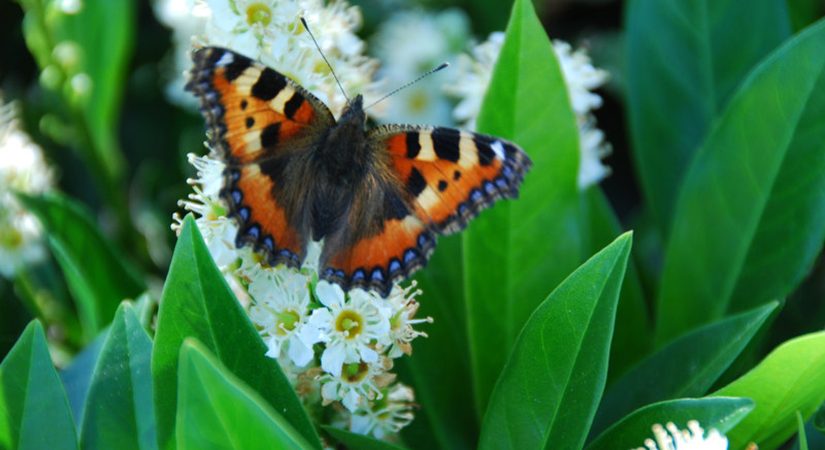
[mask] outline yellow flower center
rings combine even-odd
[[[250,25],[254,25],[255,23],[259,23],[264,26],[266,26],[270,23],[272,16],[272,11],[267,5],[260,3],[252,3],[246,10],[247,21]]]
[[[348,382],[353,383],[361,382],[369,372],[369,368],[367,364],[363,362],[358,363],[344,364],[342,372],[342,378]]]
[[[353,311],[345,310],[340,313],[336,321],[336,330],[340,332],[347,332],[347,335],[346,339],[352,339],[361,333],[362,325],[362,319],[360,315]]]
[[[16,229],[10,226],[6,225],[5,227],[0,228],[0,247],[7,249],[15,249],[19,247],[23,242],[23,237],[21,233]]]
[[[300,320],[299,314],[293,311],[285,311],[277,315],[278,321],[277,333],[280,335],[284,335],[288,332],[294,330],[298,321]]]

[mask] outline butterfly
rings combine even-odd
[[[309,239],[324,241],[319,261],[319,278],[339,284],[344,291],[357,287],[374,290],[386,298],[395,282],[409,277],[426,264],[434,250],[437,236],[452,234],[465,228],[469,221],[500,198],[517,198],[519,185],[532,164],[527,154],[517,145],[504,139],[444,127],[405,125],[382,125],[367,131],[362,95],[351,100],[337,121],[326,105],[290,78],[258,62],[225,48],[205,47],[192,51],[194,65],[186,89],[195,94],[206,122],[210,145],[225,162],[224,183],[220,195],[238,226],[236,246],[251,246],[271,264],[299,268],[306,257]]]

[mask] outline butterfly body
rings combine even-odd
[[[237,245],[250,245],[273,265],[282,264],[297,268],[304,260],[309,239],[324,241],[319,263],[320,278],[340,284],[345,290],[355,287],[375,290],[386,297],[395,281],[402,279],[424,266],[435,248],[436,234],[449,234],[464,228],[478,212],[503,197],[515,197],[524,174],[530,167],[530,159],[518,146],[506,140],[447,128],[404,125],[384,125],[367,131],[362,96],[355,97],[337,121],[325,105],[295,82],[268,67],[226,49],[207,47],[193,52],[194,66],[188,88],[199,98],[201,110],[207,122],[211,146],[226,163],[221,197],[239,226]]]

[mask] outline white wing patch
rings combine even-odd
[[[494,152],[497,158],[501,160],[505,160],[505,152],[504,147],[502,142],[497,140],[491,144],[491,148]]]

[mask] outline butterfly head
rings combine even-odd
[[[354,99],[349,102],[348,106],[344,109],[339,122],[352,121],[360,121],[365,122],[365,115],[363,105],[363,97],[360,93]]]

